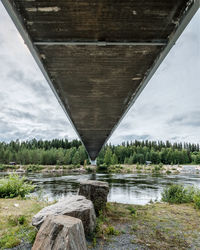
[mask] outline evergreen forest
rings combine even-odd
[[[185,143],[172,143],[168,141],[164,142],[160,141],[136,141],[129,142],[124,142],[120,145],[112,145],[110,144],[103,147],[97,159],[97,165],[105,164],[106,166],[117,164],[145,164],[146,161],[151,161],[153,165],[161,163],[166,164],[200,164],[200,157],[199,144]],[[11,162],[24,165],[29,164],[56,165],[78,165],[89,164],[88,156],[84,147],[79,140],[68,141],[67,139],[39,140],[33,139],[34,140],[20,142],[19,140],[8,142],[10,143],[0,142],[0,164],[8,164]]]

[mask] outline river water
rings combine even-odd
[[[173,183],[181,184],[186,185],[194,185],[200,188],[200,175],[198,174],[184,173],[176,175],[163,175],[141,174],[99,174],[101,173],[93,174],[48,174],[37,173],[33,174],[27,174],[28,179],[32,181],[38,188],[34,195],[39,195],[49,200],[60,199],[70,194],[77,194],[78,189],[80,181],[89,179],[92,180],[106,181],[109,183],[110,189],[108,200],[114,202],[134,204],[144,205],[151,201],[160,200],[163,189],[167,186]]]

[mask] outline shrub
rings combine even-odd
[[[154,173],[159,173],[159,171],[163,168],[159,166],[154,166],[153,170],[151,171]]]
[[[35,165],[29,165],[26,170],[28,172],[37,172],[41,171],[44,167],[43,166]]]
[[[99,172],[103,171],[107,171],[108,167],[107,164],[104,163],[98,166],[98,171],[101,171]]]
[[[19,167],[15,165],[4,165],[0,164],[0,171],[3,171],[1,172],[6,171],[9,169],[16,169]]]
[[[121,233],[112,226],[109,226],[105,228],[105,234],[109,235],[113,235],[117,236]]]
[[[86,167],[86,169],[87,173],[91,173],[95,171],[91,168],[89,167]]]
[[[12,226],[16,226],[20,224],[20,225],[24,225],[26,221],[26,217],[24,215],[21,215],[17,216],[9,216],[8,220],[8,224]]]
[[[176,204],[187,203],[193,202],[194,196],[196,192],[196,190],[192,187],[185,187],[182,185],[174,184],[164,189],[164,190],[162,194],[162,201]]]
[[[28,194],[34,190],[35,186],[26,182],[26,178],[24,177],[20,178],[18,175],[14,174],[13,175],[9,175],[9,177],[6,177],[0,180],[0,198],[11,198],[19,196],[24,197]]]
[[[4,165],[0,165],[0,171],[5,171],[7,168],[8,167]]]
[[[23,215],[21,215],[20,217],[19,215],[18,222],[20,225],[24,225],[26,221],[26,217]]]
[[[6,235],[1,237],[0,240],[0,249],[5,248],[11,248],[15,247],[20,244],[20,240],[16,238],[14,234],[10,234],[12,235]]]
[[[136,208],[132,207],[133,206],[128,206],[127,208],[130,212],[132,215],[136,215],[137,213],[137,212]]]
[[[113,173],[121,173],[123,168],[121,165],[112,166],[114,165],[108,167],[108,172]]]
[[[198,191],[194,196],[194,204],[196,208],[200,209],[200,191]]]

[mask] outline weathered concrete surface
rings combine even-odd
[[[45,219],[48,215],[66,215],[78,218],[82,221],[84,227],[85,233],[85,234],[89,234],[93,232],[95,228],[96,221],[96,217],[93,204],[90,200],[88,200],[83,196],[73,195],[75,196],[69,196],[53,205],[45,207],[38,213],[34,216],[32,220],[32,224],[38,228],[41,226]]]
[[[97,181],[90,180],[86,181],[83,181],[80,183],[79,194],[85,196],[85,197],[93,202],[95,210],[96,213],[99,214],[99,211],[105,208],[109,191],[109,186],[107,182]]]
[[[39,231],[36,237],[32,250],[85,250],[87,249],[83,226],[83,225],[80,219],[75,218],[68,216],[63,215],[59,215],[55,216],[51,215],[46,218]]]
[[[87,0],[83,1],[63,0],[2,0],[25,40],[62,106],[69,116],[93,161],[96,157],[102,146],[114,130],[120,119],[136,99],[148,80],[157,63],[162,61],[165,49],[167,54],[171,47],[170,39],[177,37],[176,31],[191,6],[199,0],[145,0],[141,1],[135,0],[120,1],[112,0]]]

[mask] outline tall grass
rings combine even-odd
[[[174,184],[170,186],[164,189],[164,190],[162,193],[162,201],[167,202],[168,202],[171,204],[175,204],[190,203],[194,203],[195,207],[200,209],[200,191],[199,189],[192,186],[185,187],[182,185],[176,184]]]
[[[28,194],[34,190],[35,186],[31,184],[27,183],[26,178],[24,177],[19,177],[19,176],[15,174],[12,174],[2,179],[0,179],[0,198],[11,198],[19,196],[24,197]]]

